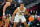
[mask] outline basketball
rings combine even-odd
[[[33,21],[34,19],[31,15],[29,18],[29,21]]]

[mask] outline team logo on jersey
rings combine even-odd
[[[19,15],[22,15],[26,12],[19,12]]]

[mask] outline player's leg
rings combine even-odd
[[[28,26],[26,21],[22,22],[24,23],[25,27],[29,27]]]
[[[23,17],[22,22],[23,24],[24,22],[25,27],[28,27],[25,17]]]
[[[14,26],[12,27],[16,27],[17,23],[18,22],[14,22]]]
[[[1,20],[0,23],[0,27],[3,26],[3,22]]]
[[[7,19],[3,19],[3,20],[5,23],[5,27],[8,27],[9,23],[9,22]]]
[[[19,17],[17,16],[16,18],[15,16],[14,25],[13,27],[16,27],[18,22],[19,22]]]

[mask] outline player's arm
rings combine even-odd
[[[3,8],[3,15],[5,15],[5,11],[7,7],[11,5],[10,2],[6,2],[6,3]]]
[[[12,21],[15,15],[18,11],[18,9],[16,9],[13,14],[12,17]]]
[[[28,16],[32,16],[31,15],[25,8],[25,14],[27,14]]]

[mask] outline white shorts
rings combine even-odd
[[[15,18],[14,22],[19,22],[19,19],[21,19],[21,22],[27,21],[26,20],[24,16],[15,16]]]

